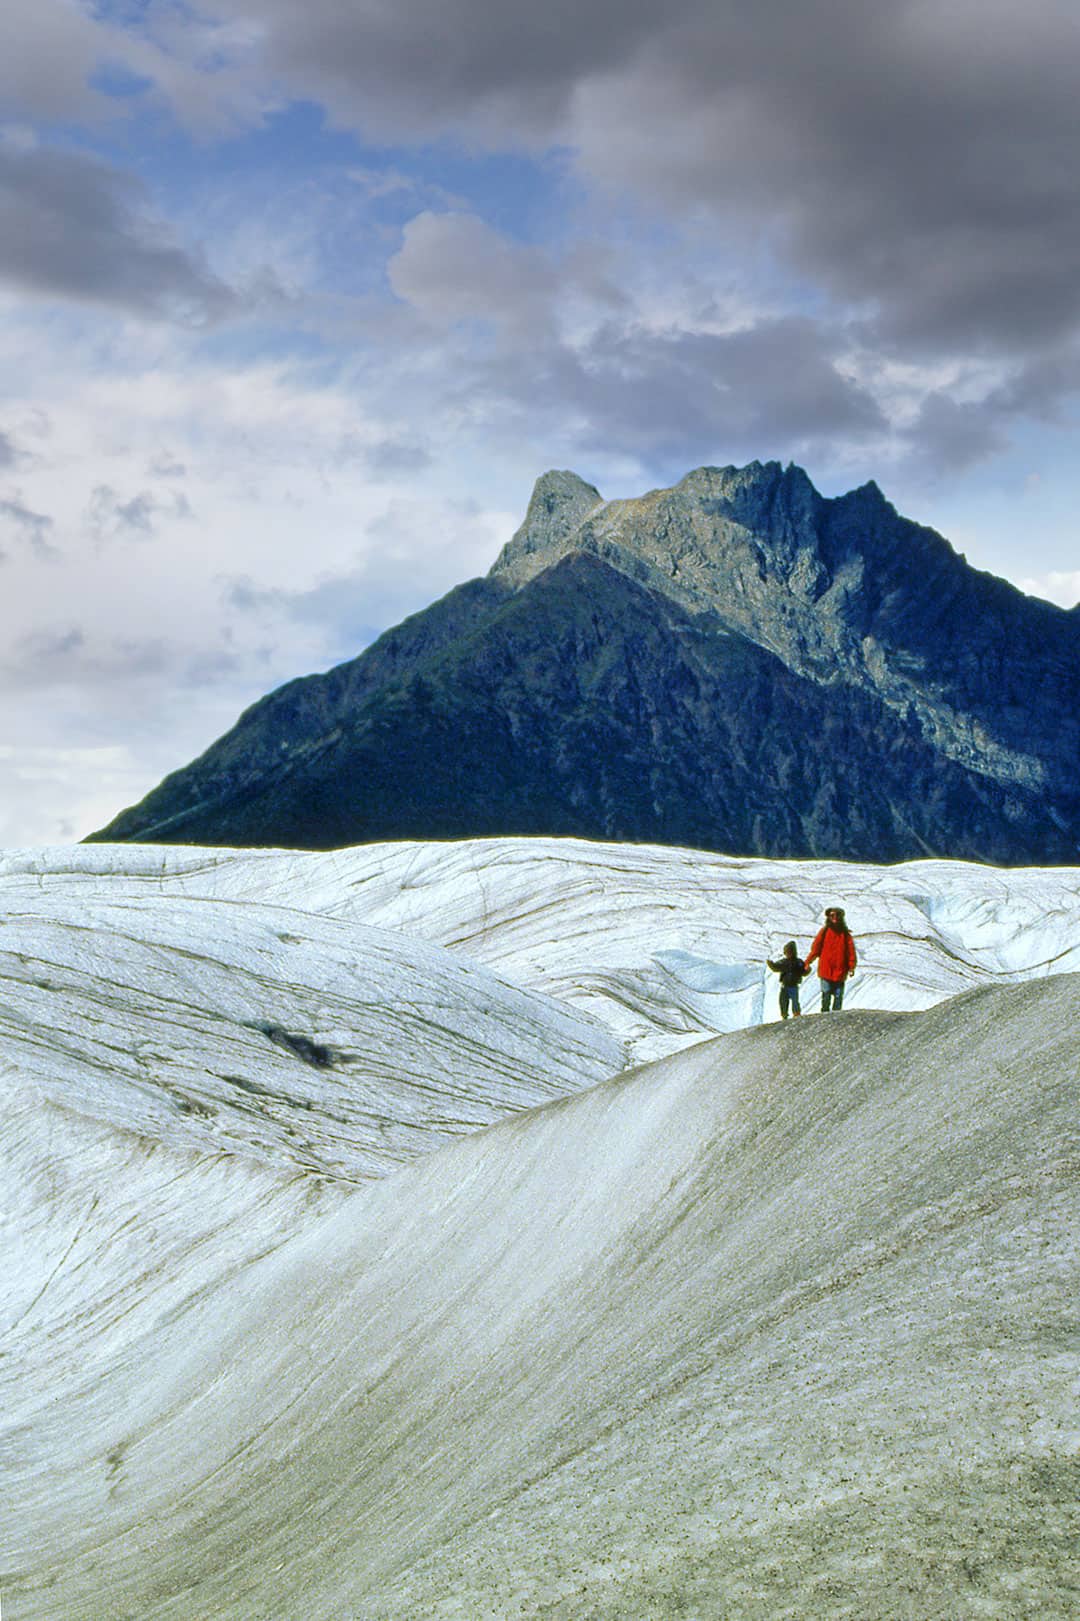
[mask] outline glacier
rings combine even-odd
[[[1080,870],[737,860],[685,850],[553,839],[365,846],[327,853],[99,845],[0,852],[0,1182],[5,1286],[0,1314],[0,1600],[13,1617],[340,1617],[1067,1616],[1080,1609],[1080,1332],[1078,1325]],[[845,904],[862,958],[843,1014],[779,1023],[771,957],[790,936],[805,950],[826,904]]]

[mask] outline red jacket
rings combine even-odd
[[[818,975],[821,979],[834,982],[843,980],[856,966],[857,959],[854,941],[852,935],[827,924],[818,932],[806,961],[807,970],[814,959],[818,958]]]

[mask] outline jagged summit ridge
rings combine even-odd
[[[827,543],[834,511],[870,538],[883,522],[897,522],[896,512],[872,481],[834,502],[821,495],[801,466],[755,461],[743,466],[701,466],[670,487],[656,489],[638,498],[604,500],[596,488],[571,471],[548,471],[536,482],[524,523],[498,557],[488,577],[518,588],[572,551],[591,552],[637,579],[650,583],[694,611],[730,605],[729,597],[745,593],[755,576],[814,602],[833,582],[836,549]],[[741,627],[783,654],[761,623]],[[948,544],[934,535],[937,546],[952,554]]]

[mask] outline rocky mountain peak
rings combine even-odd
[[[794,464],[754,461],[745,466],[699,467],[670,488],[656,489],[639,498],[605,501],[595,487],[571,471],[548,471],[536,483],[523,524],[502,551],[490,574],[517,589],[572,551],[590,552],[641,582],[648,582],[694,610],[713,606],[717,587],[723,588],[732,569],[740,570],[735,553],[744,553],[751,536],[752,570],[760,569],[763,558],[775,553],[767,572],[789,573],[800,551],[814,550],[824,502],[805,472]]]
[[[792,464],[754,461],[745,466],[700,466],[670,488],[656,489],[638,498],[603,501],[595,488],[571,472],[548,472],[537,483],[523,525],[504,549],[490,574],[516,590],[572,552],[588,553],[696,613],[717,613],[766,645],[777,645],[767,623],[774,586],[812,600],[821,594],[830,572],[822,562],[821,541],[827,503],[802,469]],[[758,602],[758,611],[747,613],[750,602]]]
[[[603,500],[596,488],[570,471],[550,471],[538,479],[524,522],[490,571],[500,584],[516,590],[572,552],[591,553],[639,583],[651,586],[693,613],[713,613],[789,661],[806,662],[821,676],[822,633],[829,620],[827,663],[849,632],[861,640],[875,615],[871,601],[914,591],[966,567],[942,537],[900,518],[873,480],[833,500],[821,495],[801,466],[754,460],[745,466],[699,466],[674,485],[631,499]]]
[[[565,553],[574,534],[589,515],[604,503],[597,489],[570,470],[549,470],[538,478],[534,487],[523,523],[503,549],[491,571],[492,575],[505,577],[509,583],[520,584]]]
[[[689,472],[674,488],[688,497],[705,502],[715,514],[755,529],[779,510],[801,520],[812,520],[822,499],[804,470],[793,463],[784,466],[778,461],[761,462],[754,460],[742,468],[731,465],[720,468],[705,466]]]

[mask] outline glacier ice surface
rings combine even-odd
[[[1080,1482],[1078,1260],[1080,873],[923,862],[890,868],[730,860],[688,851],[556,841],[496,840],[302,853],[93,846],[0,855],[0,1182],[5,1287],[0,1312],[0,1594],[13,1617],[478,1617],[1074,1615]],[[845,904],[862,956],[843,1015],[777,1023],[775,978],[763,965],[792,936],[805,949],[826,903]]]

